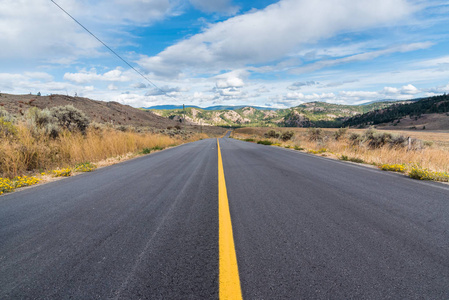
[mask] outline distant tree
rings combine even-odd
[[[41,96],[41,92],[39,92],[38,91],[37,96]]]

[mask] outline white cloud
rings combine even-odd
[[[401,53],[423,49],[431,47],[434,44],[430,42],[423,42],[419,43],[415,43],[395,46],[385,49],[373,51],[352,55],[347,57],[330,60],[322,60],[317,62],[293,69],[289,72],[295,74],[299,74],[311,72],[324,68],[346,63],[349,63],[363,61],[372,60],[381,56],[388,55],[394,53]]]
[[[420,93],[421,91],[411,84],[407,84],[409,85],[402,86],[401,88],[389,87],[384,87],[379,93],[387,96],[402,95],[414,95]]]
[[[398,88],[390,87],[384,87],[384,88],[381,92],[382,94],[389,95],[394,95],[398,94],[400,90]]]
[[[444,86],[440,86],[434,87],[430,89],[428,89],[428,93],[429,92],[433,94],[437,93],[435,94],[449,93],[449,82],[448,84]]]
[[[374,99],[379,97],[379,93],[378,92],[362,91],[343,91],[339,93],[340,96],[353,99],[358,100],[361,98],[366,99]]]
[[[111,90],[118,90],[118,87],[116,85],[112,84],[110,84],[109,86],[108,84],[108,89]]]
[[[407,85],[402,87],[401,89],[401,93],[403,94],[412,95],[420,93],[421,91],[416,88],[416,87],[411,84],[409,84]]]
[[[132,80],[129,76],[124,75],[122,71],[118,69],[112,70],[107,72],[103,74],[98,74],[95,69],[92,69],[88,71],[84,71],[77,73],[68,73],[64,74],[64,79],[77,83],[85,83],[97,81],[103,81],[124,82]]]
[[[95,57],[101,55],[100,51],[105,52],[102,45],[92,37],[49,0],[0,0],[0,43],[2,47],[0,54],[0,59],[37,59],[54,63],[70,64],[80,57]],[[105,0],[93,1],[57,0],[58,4],[98,35],[103,38],[108,37],[110,42],[111,34],[110,27],[105,25],[135,24],[139,25],[148,24],[172,14],[180,1],[158,0],[119,0],[109,1]]]
[[[223,22],[212,25],[202,33],[193,36],[167,48],[156,56],[150,57],[142,57],[138,63],[149,72],[162,76],[176,76],[185,69],[193,67],[200,71],[213,73],[225,68],[234,68],[252,64],[265,63],[279,59],[298,48],[301,44],[315,42],[321,39],[329,37],[343,30],[360,30],[374,26],[384,26],[407,16],[415,9],[404,0],[362,0],[355,2],[351,0],[308,1],[304,0],[282,0],[277,3],[271,5],[262,10],[231,18]]]
[[[216,80],[218,81],[216,83],[217,88],[221,88],[238,87],[243,87],[244,85],[244,84],[243,80],[237,77],[228,77],[230,78]]]

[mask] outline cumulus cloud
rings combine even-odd
[[[420,93],[421,93],[421,91],[411,84],[407,84],[409,85],[402,86],[401,88],[389,87],[385,87],[378,93],[383,94],[388,96],[401,95],[414,95]]]
[[[237,87],[243,87],[244,85],[244,83],[242,79],[237,77],[229,77],[229,78],[217,80],[216,85],[216,87],[222,89],[222,88]]]
[[[282,0],[261,10],[231,18],[223,22],[212,25],[203,32],[193,36],[167,48],[156,56],[140,58],[139,64],[148,71],[160,76],[177,76],[182,70],[191,67],[207,72],[217,72],[217,70],[240,67],[250,64],[266,63],[281,58],[305,43],[315,42],[321,39],[329,37],[343,30],[360,30],[374,26],[384,26],[389,23],[408,16],[413,12],[414,8],[406,0],[381,0],[377,1],[363,0],[355,2],[351,0],[335,0],[317,1],[295,0]]]
[[[248,77],[248,73],[244,70],[239,70],[239,69],[230,72],[218,75],[212,79],[216,79],[215,86],[212,90],[213,93],[215,93],[215,100],[219,99],[222,101],[235,99],[238,97],[247,97],[247,93],[242,90],[245,85],[244,78]]]
[[[419,90],[414,86],[410,84],[409,84],[405,86],[404,85],[401,89],[401,91],[403,94],[407,94],[412,95],[420,93],[420,90]]]
[[[41,60],[59,64],[71,64],[80,57],[97,57],[104,51],[101,44],[84,31],[57,7],[48,0],[1,0],[0,5],[0,43],[2,47],[0,58],[9,59],[7,58]],[[108,25],[133,24],[142,25],[150,23],[170,15],[175,11],[179,1],[159,0],[108,0],[89,1],[61,0],[56,2],[88,27],[94,28],[97,35],[112,37]]]
[[[379,93],[378,92],[362,91],[341,91],[339,94],[340,96],[350,98],[354,100],[359,100],[360,98],[367,99],[374,99],[379,97]]]
[[[98,74],[94,68],[90,70],[77,73],[65,73],[63,79],[71,81],[77,83],[86,83],[96,81],[104,81],[123,82],[130,81],[131,78],[123,74],[122,70],[117,69],[109,71],[103,74]]]

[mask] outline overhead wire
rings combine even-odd
[[[104,46],[112,53],[116,56],[128,66],[148,82],[158,90],[162,92],[165,95],[169,97],[174,97],[170,95],[165,91],[160,88],[143,74],[143,73],[139,71],[133,66],[129,63],[126,60],[110,47],[99,38],[76,19],[69,13],[57,3],[53,0],[49,0],[53,3],[61,10],[66,14],[74,21],[99,42]]]

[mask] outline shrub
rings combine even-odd
[[[245,138],[247,139],[243,139],[243,141],[249,142],[253,142],[256,141],[252,138]]]
[[[271,138],[278,138],[280,137],[280,133],[275,131],[276,130],[269,130],[268,132],[264,134],[266,136],[264,137]]]
[[[408,142],[408,138],[401,135],[392,135],[389,141],[388,142],[392,148],[393,147],[402,148],[407,146]]]
[[[14,126],[12,122],[7,121],[2,117],[0,117],[0,138],[6,138],[11,137],[17,134],[17,130],[15,126]]]
[[[349,157],[345,155],[343,155],[338,159],[345,161],[349,161],[357,163],[364,163],[364,160],[363,160],[359,158],[353,157]]]
[[[147,154],[151,153],[151,149],[149,148],[143,148],[141,152],[139,153],[142,154]]]
[[[301,147],[300,147],[295,145],[294,148],[294,149],[300,151],[305,149]]]
[[[294,135],[294,132],[292,131],[287,131],[283,133],[282,134],[280,137],[283,141],[287,141],[291,139]]]
[[[364,138],[370,148],[375,149],[380,148],[386,144],[391,140],[392,135],[389,133],[380,133],[372,129],[368,129],[364,134]]]
[[[350,133],[349,137],[349,141],[351,145],[356,146],[356,145],[360,145],[362,141],[362,138],[360,134],[352,132],[353,133]]]
[[[347,128],[340,128],[334,133],[334,137],[337,141],[339,140],[346,135],[347,132]]]
[[[272,142],[268,140],[260,140],[256,143],[259,144],[268,145],[272,145]]]
[[[4,120],[2,121],[13,123],[15,120],[14,116],[7,111],[1,105],[0,108],[0,119]]]
[[[424,141],[423,144],[423,146],[427,147],[431,147],[434,143],[433,141]]]
[[[319,128],[309,128],[308,131],[308,136],[310,141],[319,141],[323,139],[323,130]]]
[[[41,110],[35,107],[31,107],[27,112],[27,116],[28,124],[31,130],[36,137],[42,134],[55,138],[59,136],[61,129],[58,124],[58,121],[56,117],[54,117],[50,110],[47,109]]]
[[[57,118],[57,123],[62,127],[72,132],[78,130],[84,134],[89,124],[89,120],[85,114],[80,110],[76,108],[71,105],[66,105],[68,106],[63,106],[55,107],[50,110],[53,117]]]

